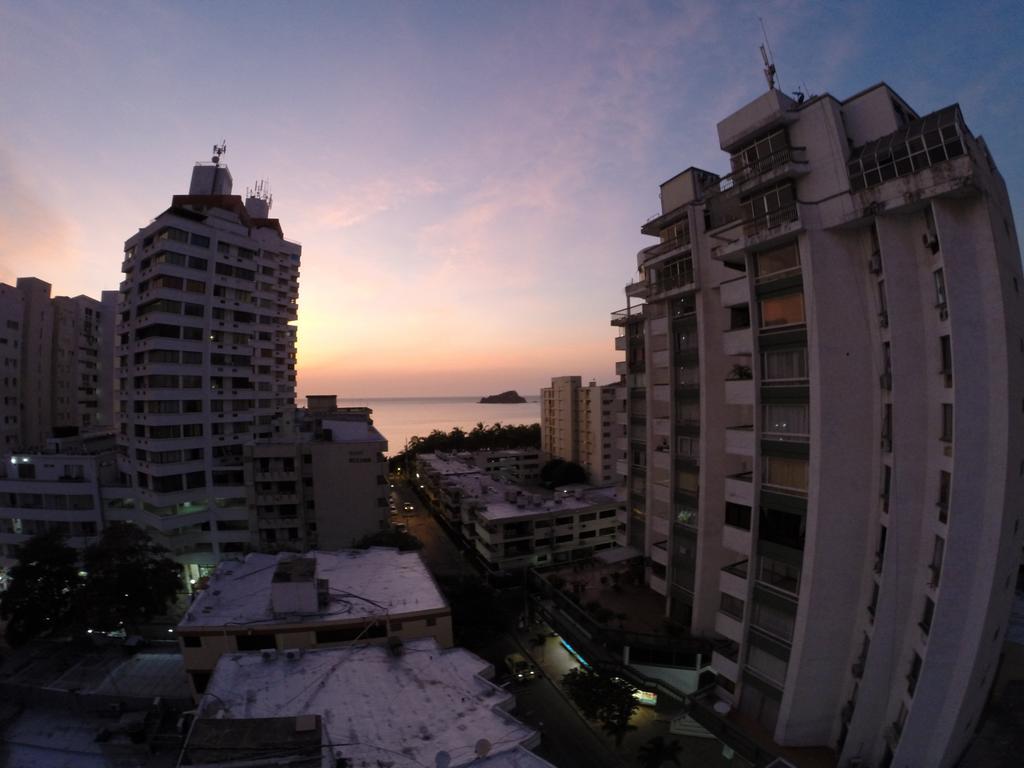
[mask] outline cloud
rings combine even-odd
[[[361,185],[336,184],[343,190],[327,202],[317,206],[314,211],[314,218],[319,227],[328,230],[344,229],[355,226],[380,213],[399,208],[413,200],[437,194],[442,188],[438,182],[428,178],[415,176],[407,179],[383,178],[369,181]]]

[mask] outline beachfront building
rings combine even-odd
[[[312,408],[297,417],[299,428],[293,436],[278,440],[262,441],[245,446],[245,468],[250,514],[249,527],[253,534],[253,547],[263,552],[338,549],[351,546],[364,537],[386,528],[388,524],[386,438],[374,428],[369,408],[326,409],[318,411]]]
[[[300,556],[285,552],[275,555],[252,553],[243,560],[225,560],[213,572],[176,629],[189,679],[195,694],[203,693],[220,656],[237,651],[311,649],[354,643],[391,643],[429,637],[445,648],[452,646],[451,611],[419,554],[381,548],[365,550],[312,551]]]
[[[615,416],[624,408],[624,394],[619,382],[599,387],[594,381],[583,387],[579,376],[552,377],[551,386],[541,389],[541,422],[542,450],[552,457],[579,464],[587,471],[589,482],[599,485],[617,481],[612,448],[613,439],[623,431]]]
[[[300,245],[285,239],[279,220],[269,217],[271,198],[260,189],[244,199],[232,193],[232,176],[217,154],[212,163],[195,165],[188,195],[174,195],[169,206],[125,242],[117,335],[120,468],[126,488],[111,491],[110,514],[141,523],[166,543],[194,579],[207,572],[226,553],[246,551],[253,538],[244,469],[244,445],[291,435],[294,415],[296,326]]]
[[[68,545],[80,550],[97,541],[103,527],[103,517],[101,485],[115,481],[117,476],[115,436],[113,432],[91,432],[65,438],[51,438],[43,448],[34,451],[13,453],[0,465],[0,582],[5,571],[17,562],[17,548],[33,536],[55,529],[64,534]]]
[[[492,478],[518,484],[531,484],[540,482],[540,471],[549,458],[544,452],[534,449],[506,449],[502,450],[481,450],[470,452],[472,462]]]
[[[15,287],[0,282],[0,453],[41,450],[49,437],[97,429],[110,429],[113,422],[113,384],[112,349],[118,292],[104,290],[101,301],[82,295],[74,297],[51,297],[51,284],[34,277],[17,278]]]
[[[219,660],[182,754],[187,764],[228,767],[245,760],[319,768],[325,765],[378,766],[406,763],[410,765],[487,768],[554,768],[529,750],[540,744],[540,734],[507,714],[514,707],[514,696],[491,682],[495,672],[489,663],[461,648],[447,649],[431,637],[389,645],[359,645],[342,649],[226,654]]]
[[[416,469],[425,495],[435,511],[444,518],[450,529],[468,543],[490,570],[503,571],[545,566],[590,558],[597,552],[614,547],[617,541],[619,500],[616,487],[567,486],[553,491],[500,481],[481,471],[468,458],[440,453],[418,455]]]
[[[1018,404],[1024,378],[1021,259],[1005,186],[983,139],[972,134],[956,104],[922,116],[882,83],[842,101],[827,94],[796,102],[773,89],[718,123],[719,144],[730,156],[731,173],[724,177],[692,167],[661,185],[662,210],[640,229],[659,240],[638,254],[639,279],[626,288],[628,306],[612,315],[625,359],[618,367],[628,394],[628,434],[615,445],[628,496],[627,542],[646,555],[649,586],[665,595],[668,612],[699,634],[723,640],[712,661],[719,680],[713,697],[740,712],[740,722],[783,745],[831,748],[840,766],[952,766],[963,752],[977,724],[999,662],[1021,549],[1019,501],[1024,492],[1024,417]]]

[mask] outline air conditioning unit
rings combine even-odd
[[[276,657],[276,650],[272,649],[261,649],[261,656],[264,662],[268,662],[274,660]]]
[[[292,649],[288,649],[284,651],[285,658],[290,661],[296,661],[301,658],[302,653],[301,649],[294,648]]]

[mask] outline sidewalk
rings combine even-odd
[[[748,763],[740,757],[726,758],[722,753],[723,745],[714,738],[701,738],[670,734],[670,723],[682,711],[677,707],[659,703],[656,707],[641,705],[631,722],[638,729],[627,734],[620,748],[616,748],[614,739],[606,734],[595,724],[587,721],[595,735],[606,745],[609,753],[618,756],[626,767],[641,766],[640,750],[652,737],[661,736],[668,742],[677,741],[681,747],[678,755],[680,768],[748,768]],[[580,666],[580,661],[567,650],[560,637],[552,637],[547,626],[535,625],[528,630],[516,630],[515,637],[523,652],[554,685],[561,695],[580,713],[560,685],[563,675]],[[543,644],[535,644],[538,635],[546,630]]]

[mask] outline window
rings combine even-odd
[[[940,536],[936,536],[934,540],[932,561],[929,567],[931,578],[930,583],[932,587],[937,586],[941,575],[944,555],[944,541]]]
[[[725,593],[721,593],[720,611],[726,615],[741,621],[743,620],[744,601]]]
[[[786,660],[756,645],[751,644],[747,656],[747,665],[755,674],[780,686],[784,685],[788,665]]]
[[[800,260],[796,240],[782,246],[755,254],[756,273],[758,282],[771,278],[779,278],[800,273]]]
[[[762,354],[762,383],[766,384],[779,383],[790,383],[807,380],[808,376],[807,367],[807,350],[803,347],[766,350]]]
[[[947,523],[950,493],[951,476],[949,472],[940,470],[939,487],[937,505],[939,509],[939,516],[940,522]]]
[[[800,571],[799,566],[776,559],[763,554],[759,559],[759,566],[758,579],[765,584],[790,593],[797,594],[799,589]]]
[[[950,403],[942,403],[942,429],[940,439],[944,442],[948,443],[952,441],[953,429],[953,405]]]
[[[806,494],[808,482],[808,460],[799,458],[772,456],[764,456],[762,461],[763,473],[762,479],[765,486],[802,495]]]
[[[940,268],[933,272],[936,296],[936,307],[945,309],[947,301],[943,270]]]
[[[910,670],[907,676],[908,692],[913,697],[919,677],[922,664],[920,656],[914,651],[910,669]]]
[[[922,618],[918,625],[926,635],[930,632],[934,611],[934,603],[931,598],[926,596],[925,601]]]
[[[749,175],[762,174],[786,161],[790,156],[788,139],[784,129],[778,129],[746,146],[730,157],[731,171],[745,179]]]
[[[744,530],[750,530],[751,518],[751,508],[747,506],[733,503],[727,502],[725,512],[725,524]]]
[[[777,439],[793,439],[806,438],[809,434],[809,404],[765,404],[762,409],[763,421],[762,430],[765,436],[770,436]]]
[[[941,366],[940,373],[944,375],[944,384],[946,388],[952,387],[952,364],[951,341],[949,335],[944,335],[940,337],[940,348]]]
[[[795,622],[795,613],[762,599],[756,599],[752,607],[751,624],[761,630],[789,642],[792,638]],[[775,600],[781,602],[787,602],[776,597]]]
[[[805,320],[803,292],[801,291],[780,295],[763,297],[759,301],[762,329],[770,329],[804,324]]]

